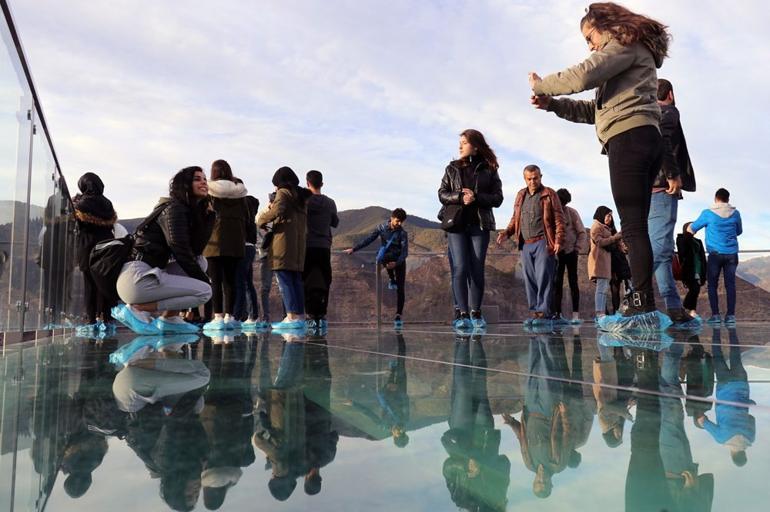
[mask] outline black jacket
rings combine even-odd
[[[202,254],[213,229],[215,214],[207,209],[205,203],[194,208],[175,199],[162,199],[154,209],[164,208],[156,220],[152,222],[136,235],[133,252],[133,259],[143,261],[153,267],[165,268],[172,256],[188,276],[209,283],[209,278],[198,263],[197,256]]]
[[[104,240],[113,238],[113,229],[117,219],[116,214],[110,201],[102,195],[78,195],[73,199],[74,211],[74,216],[77,222],[77,260],[79,268],[83,271],[89,268],[89,259],[91,251],[95,245]]]
[[[680,176],[682,181],[682,190],[692,192],[696,191],[696,184],[694,172],[687,148],[686,142],[680,121],[680,115],[678,109],[673,105],[661,105],[662,116],[659,124],[663,143],[663,157],[662,166],[653,184],[653,188],[659,188],[668,187],[667,179],[671,179]]]
[[[492,209],[501,206],[503,199],[502,184],[497,170],[491,169],[486,161],[482,160],[475,164],[474,174],[475,178],[474,194],[476,198],[475,205],[478,209],[480,225],[483,230],[494,231],[497,227]],[[462,175],[459,161],[454,161],[447,166],[438,191],[438,197],[443,206],[438,216],[441,221],[446,205],[462,205]]]
[[[681,268],[681,281],[685,283],[694,281],[698,281],[702,285],[706,283],[707,277],[707,260],[702,242],[697,238],[688,234],[678,234],[676,240],[676,246]],[[696,257],[700,262],[700,273],[696,276]]]
[[[246,196],[245,200],[248,211],[245,234],[245,239],[246,243],[250,243],[256,245],[257,241],[257,235],[256,216],[259,209],[259,200],[252,196]]]

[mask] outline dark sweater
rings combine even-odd
[[[319,248],[330,249],[332,245],[332,235],[331,228],[335,228],[339,225],[339,221],[336,204],[332,199],[322,194],[316,195],[314,194],[307,199],[307,248]]]

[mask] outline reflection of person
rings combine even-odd
[[[756,403],[750,399],[750,391],[747,372],[743,367],[740,348],[735,329],[729,329],[729,367],[725,360],[721,344],[721,334],[719,329],[713,329],[712,350],[717,379],[716,390],[715,422],[710,420],[704,413],[696,419],[696,425],[707,430],[718,443],[726,445],[729,449],[732,460],[736,466],[744,466],[747,461],[746,450],[755,442],[756,430],[755,418],[749,412],[749,406]]]
[[[304,396],[301,385],[305,344],[291,341],[285,343],[275,379],[271,382],[269,365],[260,361],[260,402],[258,407],[259,413],[254,434],[252,438],[252,444],[263,452],[266,456],[272,472],[268,485],[271,495],[279,501],[286,501],[296,489],[296,479],[302,472],[305,439]]]
[[[545,335],[536,335],[531,338],[529,344],[529,362],[527,388],[523,410],[520,421],[506,414],[503,419],[511,427],[519,442],[522,458],[526,467],[535,474],[533,485],[533,493],[540,498],[547,498],[552,492],[552,477],[567,467],[577,467],[580,461],[580,456],[573,448],[571,438],[572,430],[567,412],[567,406],[564,400],[565,384],[563,380],[567,375],[567,364],[564,343],[562,339]]]
[[[250,441],[253,430],[253,404],[250,391],[250,377],[255,362],[256,352],[247,350],[247,344],[219,344],[207,343],[202,346],[203,358],[212,374],[210,386],[205,395],[205,406],[201,414],[201,422],[208,438],[209,451],[204,471],[201,476],[202,480],[204,505],[210,510],[219,509],[224,502],[228,490],[238,482],[242,473],[241,468],[251,465],[255,459],[254,451]]]
[[[633,385],[633,365],[628,349],[620,348],[612,348],[599,344],[599,356],[593,361],[593,391],[597,404],[597,419],[604,440],[608,447],[613,448],[620,446],[623,441],[623,434],[626,420],[632,419],[628,409],[631,407],[631,394],[626,387]]]
[[[378,386],[378,399],[384,411],[383,415],[390,427],[390,431],[395,445],[402,448],[408,444],[409,440],[406,430],[410,415],[410,403],[407,388],[407,376],[405,363],[406,351],[406,345],[403,335],[399,333],[395,335],[397,343],[397,357],[388,362],[389,368],[386,384],[382,387]]]
[[[682,403],[683,393],[680,381],[680,369],[684,347],[689,334],[684,333],[676,343],[662,353],[662,363],[660,371],[659,389],[661,393],[659,399],[661,408],[660,451],[669,491],[676,511],[709,510],[713,494],[713,474],[698,475],[698,464],[694,462],[689,440],[684,429],[684,409]]]
[[[505,455],[499,454],[501,433],[495,428],[487,391],[487,362],[481,336],[459,336],[455,341],[454,363],[452,373],[451,409],[448,421],[449,429],[442,437],[441,441],[449,456],[443,464],[443,474],[453,502],[461,509],[472,511],[481,510],[504,511],[507,503],[506,495],[510,481],[510,462]]]
[[[160,477],[160,493],[162,498],[173,510],[192,511],[197,502],[201,487],[201,475],[209,449],[205,433],[198,416],[204,406],[203,395],[210,378],[210,373],[202,361],[181,359],[178,354],[166,351],[152,353],[149,357],[132,361],[118,373],[113,384],[113,393],[121,410],[133,413],[128,428],[127,443],[145,464],[152,475]]]

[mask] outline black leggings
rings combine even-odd
[[[656,127],[648,125],[634,128],[613,137],[607,142],[611,187],[614,201],[619,214],[623,237],[629,248],[629,257],[633,283],[636,291],[645,292],[652,301],[653,256],[648,231],[648,219],[653,181],[660,169],[662,158],[662,141],[660,133]]]
[[[109,298],[101,294],[97,287],[89,268],[81,269],[83,277],[85,306],[89,324],[95,324],[97,317],[101,316],[104,323],[108,322],[112,320],[110,311],[111,307],[115,305]]]
[[[561,314],[562,310],[562,302],[564,274],[566,268],[568,275],[568,280],[571,294],[572,308],[572,312],[579,312],[580,304],[580,295],[577,270],[578,260],[578,254],[576,250],[570,253],[559,252],[558,257],[558,263],[554,285],[554,302],[552,308],[552,312]]]
[[[683,301],[683,305],[685,309],[690,310],[696,310],[697,306],[698,298],[700,293],[701,287],[700,281],[698,279],[694,279],[684,283],[688,291]]]
[[[405,290],[406,268],[405,261],[392,269],[386,269],[389,279],[395,281],[397,286],[397,306],[396,315],[402,315],[405,302]],[[383,262],[383,266],[387,265]]]
[[[208,264],[207,273],[211,281],[212,297],[205,307],[205,314],[208,319],[212,318],[212,313],[228,313],[232,315],[235,297],[235,281],[240,258],[229,256],[220,256],[216,257],[207,257]]]

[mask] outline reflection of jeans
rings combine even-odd
[[[606,309],[607,293],[609,286],[610,280],[605,278],[596,278],[595,305],[595,312],[600,313],[605,313]]]
[[[482,340],[474,338],[473,340],[459,341],[455,342],[454,363],[452,374],[451,407],[448,423],[451,429],[464,429],[471,430],[476,426],[493,428],[494,422],[488,397],[487,386],[487,362]]]
[[[270,303],[269,299],[271,287],[272,287],[273,273],[271,266],[267,258],[262,258],[260,261],[260,303],[262,314],[262,320],[266,321],[270,321]]]
[[[304,292],[301,272],[297,271],[281,270],[275,271],[278,281],[279,287],[286,312],[296,314],[304,314]]]
[[[678,204],[678,198],[665,192],[658,192],[652,194],[648,219],[649,236],[653,254],[654,275],[661,295],[664,300],[667,309],[677,309],[682,307],[682,302],[677,290],[672,268],[672,262],[674,250],[674,241],[673,234],[677,218]]]
[[[298,380],[303,370],[304,354],[304,343],[288,342],[284,346],[274,384],[275,388],[285,388],[297,383]]]
[[[708,279],[708,293],[710,306],[712,311],[712,315],[719,315],[718,284],[720,272],[724,270],[724,280],[727,298],[727,315],[734,315],[736,303],[736,271],[738,264],[738,254],[722,254],[713,252],[708,255],[707,273]]]
[[[478,226],[469,226],[463,232],[455,233],[448,233],[448,242],[452,257],[453,268],[452,275],[453,290],[457,307],[466,314],[469,310],[480,311],[484,293],[485,283],[484,267],[490,236],[489,231],[483,230]]]
[[[252,318],[253,319],[257,318],[259,310],[257,300],[257,293],[253,281],[253,264],[256,254],[256,247],[253,245],[246,245],[245,250],[245,256],[239,262],[236,270],[235,293],[235,303],[233,309],[233,315],[238,319]]]
[[[537,242],[524,245],[521,253],[529,311],[540,312],[546,315],[550,314],[552,300],[554,277],[556,266],[556,260],[554,255],[549,254],[546,239]]]

